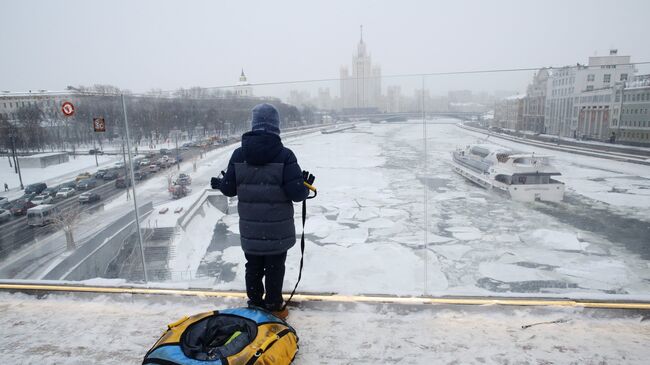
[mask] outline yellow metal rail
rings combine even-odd
[[[380,303],[418,305],[433,305],[437,304],[454,305],[491,305],[514,306],[546,306],[615,309],[625,309],[650,310],[650,302],[612,301],[579,300],[559,299],[519,298],[490,298],[468,297],[410,297],[388,296],[342,295],[312,294],[296,294],[292,300],[299,302],[317,301],[324,302]],[[156,288],[134,287],[116,287],[69,285],[15,283],[0,283],[0,290],[9,291],[35,292],[39,291],[52,292],[81,292],[111,294],[169,295],[232,298],[246,299],[246,292]]]

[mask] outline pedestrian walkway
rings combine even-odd
[[[295,364],[372,364],[383,363],[404,364],[565,363],[588,364],[645,364],[650,354],[650,324],[648,312],[546,307],[460,306],[441,305],[363,304],[352,302],[308,302],[292,307],[288,321],[298,330],[300,350]],[[41,295],[2,292],[0,296],[0,325],[2,329],[0,350],[6,363],[40,363],[45,357],[49,363],[66,364],[86,363],[89,359],[96,364],[137,364],[169,323],[189,314],[246,305],[243,299],[212,298],[193,296],[69,293]]]

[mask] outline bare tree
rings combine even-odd
[[[66,210],[60,212],[53,218],[54,224],[65,232],[66,242],[66,249],[69,251],[76,249],[76,244],[74,238],[74,231],[78,223],[82,216],[83,211],[82,206],[74,205]]]

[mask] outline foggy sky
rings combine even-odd
[[[243,67],[252,83],[291,80],[337,78],[340,66],[349,65],[359,37],[359,24],[364,25],[364,39],[375,63],[381,64],[383,75],[466,70],[572,65],[587,62],[588,56],[607,54],[609,48],[616,47],[621,55],[632,55],[632,61],[650,61],[649,23],[650,1],[348,1],[106,1],[46,1],[0,0],[0,90],[20,91],[41,89],[62,90],[68,85],[112,84],[139,93],[155,88],[166,90],[182,87],[234,85]],[[524,91],[532,72],[483,76],[450,76],[427,78],[426,83],[433,93],[445,94],[448,89]],[[338,82],[306,85],[274,86],[274,90],[328,87],[338,95]],[[395,78],[383,80],[383,87],[390,85],[417,86],[421,80]],[[640,72],[650,72],[646,66],[640,66]],[[265,94],[260,87],[256,94]]]

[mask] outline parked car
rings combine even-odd
[[[140,166],[149,166],[151,163],[150,159],[143,159],[139,162]]]
[[[79,182],[81,180],[91,178],[92,176],[93,175],[88,172],[84,172],[80,174],[75,178],[76,183],[77,182]]]
[[[155,173],[159,171],[160,171],[160,166],[159,166],[155,164],[151,164],[149,167],[149,172],[151,173]]]
[[[41,192],[41,195],[48,195],[54,198],[58,190],[58,187],[49,187],[47,188]]]
[[[16,216],[25,215],[28,209],[32,208],[36,206],[35,204],[31,203],[31,201],[22,200],[18,200],[16,201],[15,201],[10,210],[13,215]]]
[[[100,195],[94,192],[84,192],[79,196],[78,200],[80,204],[97,202],[101,199]]]
[[[77,190],[87,190],[95,188],[97,185],[97,180],[93,178],[87,178],[89,179],[84,179],[78,182],[77,186],[76,187]]]
[[[9,210],[5,209],[0,209],[0,222],[5,222],[11,219],[11,213]]]
[[[115,187],[118,188],[125,188],[128,186],[126,185],[131,186],[131,182],[130,178],[126,178],[122,176],[119,176],[115,181]]]
[[[8,202],[0,203],[0,209],[6,210],[10,210],[11,206],[12,206],[12,202],[6,201]]]
[[[104,174],[103,179],[107,181],[116,179],[119,175],[118,171],[116,170],[109,170]]]
[[[37,196],[36,196],[30,201],[34,204],[37,205],[46,204],[50,204],[53,200],[53,199],[50,195],[46,194],[42,194]]]
[[[106,169],[100,169],[94,174],[94,178],[100,179],[98,178],[103,178],[104,174],[109,170]]]
[[[166,155],[171,153],[172,152],[168,149],[163,148],[161,149],[160,150],[160,154],[162,155]]]
[[[43,204],[36,207],[33,207],[27,210],[27,224],[30,226],[43,226],[54,222],[59,213],[58,208],[54,205],[47,204]]]
[[[70,187],[63,187],[57,192],[56,197],[57,198],[68,198],[72,196],[76,193],[76,190],[74,188]]]
[[[120,169],[118,168],[124,168],[125,165],[124,162],[118,162],[114,164],[114,168]]]
[[[9,202],[8,198],[4,197],[0,197],[0,204],[4,204]]]
[[[89,152],[90,155],[95,155],[95,154],[99,155],[103,155],[105,153],[101,150],[97,149],[90,149]]]
[[[33,183],[35,184],[31,184],[26,187],[25,188],[25,193],[28,194],[32,193],[39,194],[48,187],[45,183]]]

